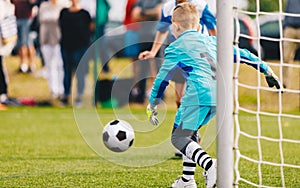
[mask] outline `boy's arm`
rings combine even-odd
[[[157,75],[152,88],[149,99],[149,103],[146,110],[148,118],[151,123],[156,126],[160,123],[157,117],[157,106],[160,102],[162,96],[166,88],[169,84],[169,81],[173,76],[176,69],[179,68],[176,63],[176,54],[172,53],[173,52],[168,52],[168,47],[165,53],[165,58],[164,62]]]
[[[237,62],[237,50],[239,50],[240,59],[241,63],[244,63],[253,67],[258,70],[259,69],[261,73],[264,73],[268,71],[269,67],[269,66],[258,57],[246,49],[241,49],[235,46],[234,47],[234,62]]]
[[[281,83],[278,78],[270,67],[263,61],[258,57],[250,52],[246,49],[238,49],[238,48],[234,46],[234,62],[237,62],[237,49],[239,50],[240,58],[241,63],[244,63],[253,67],[258,70],[265,75],[265,77],[269,87],[274,87],[274,86],[278,89],[282,89],[283,91],[283,87]]]
[[[151,92],[149,97],[149,101],[150,105],[154,107],[155,106],[159,104],[164,92],[166,88],[169,84],[169,81],[173,76],[176,69],[179,68],[176,64],[176,55],[174,52],[170,52],[169,48],[169,46],[165,52],[164,62],[159,70],[159,71],[154,81]]]

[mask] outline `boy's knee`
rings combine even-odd
[[[179,150],[183,153],[185,153],[185,149],[186,147],[189,143],[190,142],[191,142],[190,138],[186,136],[178,134],[177,135],[175,130],[172,134],[171,138],[171,142],[175,148]]]

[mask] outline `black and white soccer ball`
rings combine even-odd
[[[112,151],[117,152],[123,152],[127,150],[132,146],[134,139],[134,131],[130,124],[127,122],[123,120],[114,120],[107,123],[107,124],[104,128],[102,134],[102,138],[105,146]]]

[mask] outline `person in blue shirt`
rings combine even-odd
[[[217,32],[216,25],[216,18],[210,10],[206,1],[204,0],[173,0],[165,3],[162,8],[161,12],[161,17],[159,22],[157,25],[156,30],[157,30],[155,38],[152,47],[150,51],[144,51],[139,54],[139,59],[145,59],[154,58],[159,51],[162,46],[168,45],[169,42],[173,42],[175,40],[172,29],[170,33],[170,29],[172,26],[172,15],[173,11],[177,4],[185,2],[190,2],[196,6],[199,17],[199,23],[202,27],[200,32],[207,35],[215,36]],[[184,94],[184,90],[185,80],[183,76],[181,75],[179,71],[176,71],[172,79],[175,83],[175,90],[176,102],[178,109],[181,103],[181,98]],[[181,152],[176,151],[174,156],[182,156]],[[199,134],[197,137],[200,142]]]
[[[157,30],[155,38],[152,47],[150,51],[144,51],[139,54],[139,59],[143,59],[154,58],[164,43],[165,44],[169,42],[165,42],[168,37],[171,25],[172,25],[172,16],[173,10],[177,4],[184,2],[189,2],[193,4],[197,7],[197,11],[199,15],[199,22],[202,26],[201,33],[209,35],[215,36],[217,32],[216,27],[216,19],[212,12],[210,11],[208,6],[205,0],[173,0],[165,3],[162,8],[161,18],[157,26]],[[171,80],[175,82],[176,98],[176,103],[179,108],[180,105],[180,100],[183,94],[184,83],[184,79],[178,72]],[[171,32],[171,42],[174,40],[172,30]]]
[[[181,151],[185,157],[190,161],[184,161],[183,166],[183,175],[174,182],[172,187],[196,187],[194,175],[196,164],[205,169],[204,175],[207,187],[214,187],[216,183],[216,159],[212,159],[210,155],[205,152],[198,143],[195,136],[199,128],[207,124],[210,119],[216,115],[216,81],[217,51],[217,44],[216,37],[203,35],[197,31],[200,27],[198,22],[199,18],[196,7],[190,3],[182,3],[177,5],[173,12],[173,31],[174,35],[177,39],[166,48],[164,58],[164,62],[155,79],[149,99],[149,104],[147,107],[147,113],[149,121],[154,125],[160,124],[157,117],[157,107],[165,90],[177,69],[180,70],[186,81],[185,93],[181,100],[181,104],[177,111],[173,128],[171,141],[175,148]],[[233,45],[235,60],[236,62],[238,53],[241,62],[251,66],[258,70],[265,75],[269,87],[276,86],[277,89],[281,89],[281,83],[268,65],[256,56],[245,49],[239,49]]]

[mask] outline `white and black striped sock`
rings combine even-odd
[[[212,165],[212,160],[210,156],[201,148],[199,144],[193,141],[187,145],[185,152],[186,150],[186,156],[191,159],[207,171]]]
[[[196,163],[184,155],[182,156],[183,158],[183,173],[182,177],[187,180],[194,179],[194,176],[196,168]]]

